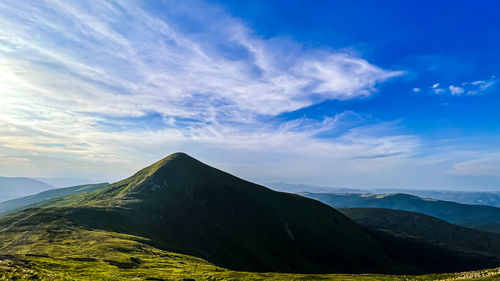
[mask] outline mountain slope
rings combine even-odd
[[[34,179],[23,177],[0,177],[0,202],[5,201],[38,193],[46,190],[53,189],[54,187],[41,181]]]
[[[341,194],[319,193],[304,193],[303,195],[309,198],[315,199],[336,208],[381,208],[401,210],[416,212],[432,216],[448,222],[464,226],[485,230],[487,229],[488,225],[495,225],[494,223],[500,222],[500,208],[490,206],[478,205],[470,205],[431,199],[424,199],[416,196],[404,194]],[[496,228],[492,227],[489,231],[495,231]]]
[[[452,274],[439,274],[412,276],[406,275],[340,274],[300,274],[244,272],[233,271],[215,266],[204,260],[190,256],[165,251],[148,246],[141,237],[96,230],[90,230],[69,226],[67,221],[57,220],[35,231],[29,226],[19,221],[13,226],[0,231],[1,240],[0,247],[0,280],[107,280],[209,280],[242,281],[256,280],[265,281],[273,280],[277,281],[288,280],[304,281],[331,280],[370,281],[446,280],[497,280],[500,276],[500,269],[492,269]]]
[[[55,198],[72,194],[76,194],[93,191],[101,188],[107,185],[107,183],[102,183],[100,184],[96,184],[82,185],[63,188],[52,189],[38,193],[37,194],[11,200],[0,202],[0,215],[2,215],[12,211],[17,210],[28,207],[32,205],[37,203]]]
[[[387,209],[371,208],[348,208],[339,210],[360,225],[372,232],[390,253],[408,260],[412,263],[416,263],[438,271],[446,267],[448,271],[455,271],[475,269],[483,267],[491,267],[500,266],[500,234],[480,231],[452,224],[427,215],[413,212]]]
[[[131,177],[93,192],[53,199],[42,209],[25,210],[17,220],[38,225],[63,218],[75,226],[131,234],[146,238],[151,245],[159,248],[192,255],[203,258],[218,265],[233,269],[257,271],[310,272],[395,272],[401,269],[387,257],[382,247],[352,221],[334,209],[316,201],[290,194],[277,192],[241,179],[206,165],[182,153],[176,153],[138,172]],[[12,221],[0,219],[0,229],[11,225]]]

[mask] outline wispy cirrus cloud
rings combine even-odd
[[[369,124],[361,122],[347,128],[342,126],[346,112],[325,116],[323,120],[299,119],[280,121],[275,118],[279,114],[300,109],[328,99],[344,100],[367,97],[376,92],[376,85],[403,72],[382,69],[359,57],[325,48],[310,48],[288,38],[261,38],[241,21],[229,15],[221,8],[197,1],[165,2],[161,13],[140,1],[110,1],[72,2],[48,0],[23,3],[16,1],[0,2],[0,121],[0,154],[32,164],[30,170],[42,176],[61,168],[68,174],[74,172],[73,164],[83,173],[122,176],[170,151],[181,150],[211,156],[210,150],[245,156],[270,154],[277,155],[274,163],[295,156],[319,157],[325,161],[380,158],[403,158],[412,154],[419,144],[418,138],[401,133],[394,123]],[[334,137],[318,137],[329,130],[338,130]],[[11,168],[4,166],[3,170],[12,173]],[[381,128],[390,132],[379,135]],[[201,9],[192,9],[194,4]]]
[[[495,76],[494,76],[487,80],[480,80],[472,82],[464,82],[457,84],[452,84],[447,87],[442,87],[440,83],[433,84],[430,88],[430,93],[439,95],[448,94],[452,96],[462,96],[460,95],[472,96],[482,94],[492,89],[497,82],[498,81]]]

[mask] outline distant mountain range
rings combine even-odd
[[[500,191],[462,191],[440,190],[425,190],[403,189],[376,189],[371,193],[404,193],[421,197],[426,198],[431,198],[440,200],[451,201],[464,204],[473,204],[493,206],[496,207],[500,207]]]
[[[386,194],[401,193],[413,195],[421,197],[455,202],[465,204],[474,204],[500,207],[500,191],[463,191],[441,190],[425,190],[413,189],[391,188],[360,189],[358,188],[348,188],[321,186],[302,184],[297,184],[279,183],[275,182],[266,184],[266,186],[278,191],[294,193],[306,192],[315,193],[340,193],[361,194],[365,193],[380,194]]]
[[[497,226],[500,222],[500,208],[490,206],[461,204],[454,202],[431,199],[424,199],[416,196],[405,194],[344,194],[322,193],[301,193],[306,197],[317,200],[336,208],[381,208],[401,210],[416,212],[432,216],[451,223],[483,230],[492,231],[497,231]]]
[[[0,215],[3,215],[7,213],[29,207],[34,207],[33,205],[41,202],[55,198],[72,194],[76,194],[93,191],[101,188],[107,185],[107,183],[103,183],[99,184],[94,184],[74,186],[65,188],[60,188],[47,190],[36,194],[10,200],[2,202],[0,202]]]
[[[38,193],[47,190],[56,188],[55,187],[39,180],[23,177],[0,177],[0,202],[5,201]]]
[[[48,184],[57,188],[61,188],[75,186],[81,185],[96,184],[100,183],[101,182],[95,180],[89,179],[72,178],[58,177],[35,177],[34,179],[44,182]]]
[[[277,191],[283,192],[294,193],[308,192],[319,193],[369,193],[369,191],[361,189],[345,188],[336,187],[318,186],[303,184],[291,184],[285,183],[273,182],[271,183],[266,183],[265,186]]]

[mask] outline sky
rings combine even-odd
[[[204,162],[246,179],[260,183],[273,182],[299,183],[340,187],[478,190],[500,190],[500,24],[500,1],[275,1],[271,0],[211,1],[78,1],[46,0],[34,1],[5,0],[0,2],[0,176],[67,177],[114,181],[129,176],[141,168],[174,152],[183,151]]]

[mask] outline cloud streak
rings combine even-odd
[[[440,83],[433,84],[430,88],[430,93],[438,95],[443,95],[448,94],[452,96],[473,96],[483,94],[492,89],[497,82],[496,76],[494,76],[487,80],[480,80],[472,82],[465,82],[461,83],[456,86],[452,84],[446,88],[440,87]]]

